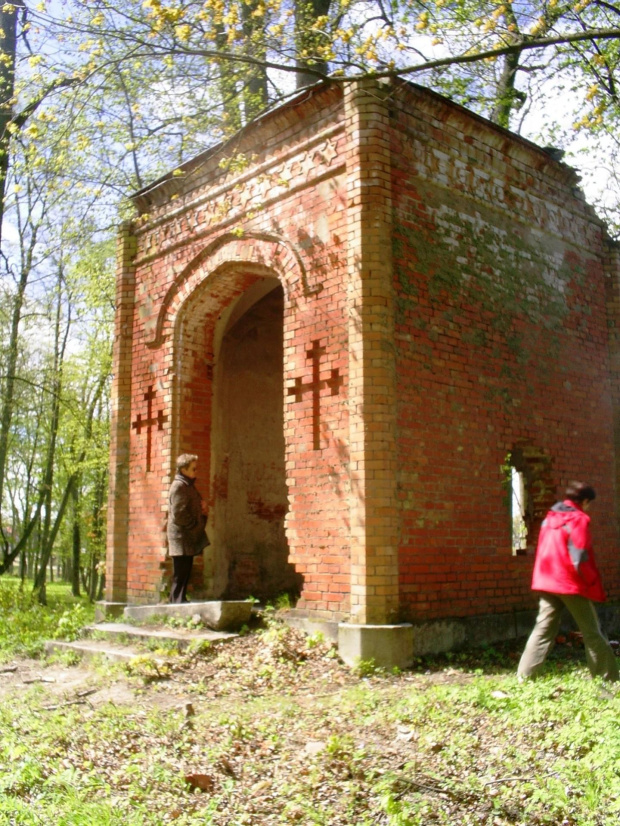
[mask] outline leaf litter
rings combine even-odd
[[[16,661],[17,670],[3,675],[1,720],[0,789],[0,818],[26,804],[33,820],[6,820],[25,824],[50,821],[94,825],[135,823],[227,826],[293,824],[336,826],[403,826],[434,824],[536,824],[605,826],[617,822],[620,785],[616,779],[592,785],[592,763],[601,771],[600,735],[618,718],[618,701],[614,690],[601,700],[600,687],[585,679],[583,667],[571,659],[557,663],[551,675],[537,684],[518,686],[513,673],[515,652],[507,649],[491,664],[488,653],[418,662],[414,670],[391,674],[371,668],[349,669],[341,663],[331,645],[274,622],[266,630],[180,654],[167,653],[166,668],[151,669],[149,661],[163,652],[148,652],[130,669],[100,665],[43,668],[40,661]],[[606,746],[610,764],[620,758],[620,732],[616,723]],[[578,718],[579,711],[598,703],[603,714]],[[94,804],[106,815],[80,820],[77,813],[90,811]],[[54,683],[25,683],[47,671]]]

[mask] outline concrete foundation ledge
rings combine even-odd
[[[500,614],[480,615],[462,618],[448,618],[414,622],[413,653],[415,657],[438,654],[448,651],[455,651],[489,645],[502,641],[526,637],[534,627],[535,611],[518,611]]]
[[[319,618],[291,609],[278,615],[284,623],[309,635],[320,633],[326,640],[334,643],[338,643],[338,622]]]
[[[409,624],[387,625],[361,625],[345,623],[340,623],[338,627],[338,647],[339,655],[346,664],[353,667],[362,661],[374,661],[376,667],[405,669],[413,665],[413,626]]]
[[[122,616],[127,603],[122,602],[98,601],[95,606],[95,615],[94,613],[95,622],[106,622],[104,621],[115,619]]]
[[[124,616],[137,622],[147,621],[157,617],[167,618],[174,617],[188,620],[198,614],[203,623],[214,630],[237,630],[250,621],[252,608],[252,603],[247,601],[208,601],[206,602],[194,602],[183,604],[172,604],[168,603],[153,605],[127,606],[124,611]]]

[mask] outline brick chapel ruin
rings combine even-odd
[[[120,232],[106,599],[113,603],[157,603],[164,596],[170,574],[165,535],[167,493],[179,452],[199,454],[199,488],[210,504],[210,546],[195,568],[193,598],[267,600],[287,591],[298,597],[292,620],[324,623],[361,657],[387,650],[384,660],[402,662],[422,651],[528,632],[534,599],[529,590],[532,556],[541,516],[571,478],[587,479],[599,492],[593,522],[598,559],[610,598],[620,597],[617,482],[620,387],[620,260],[617,248],[581,194],[576,173],[542,149],[423,88],[401,82],[314,87],[267,114],[232,141],[195,158],[133,197],[139,217]]]

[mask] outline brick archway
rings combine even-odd
[[[321,291],[321,284],[311,285],[301,258],[293,246],[277,236],[261,233],[245,233],[242,238],[228,232],[217,238],[190,261],[177,276],[162,300],[160,308],[146,342],[147,346],[152,349],[158,348],[173,335],[177,318],[190,298],[201,284],[222,270],[245,269],[259,273],[269,271],[279,278],[284,290],[285,300],[291,303],[296,299],[302,300]]]
[[[210,504],[209,530],[213,543],[204,556],[204,568],[197,564],[193,592],[209,598],[275,597],[279,592],[299,590],[301,582],[289,560],[284,524],[288,503],[285,477],[283,347],[284,320],[292,301],[297,300],[300,277],[293,257],[277,243],[237,238],[198,258],[196,267],[179,281],[175,292],[170,291],[166,312],[161,312],[161,348],[166,351],[168,392],[171,400],[170,460],[184,451],[198,454],[201,471],[199,488]]]

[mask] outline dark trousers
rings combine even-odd
[[[183,603],[188,601],[186,597],[187,589],[191,575],[193,563],[193,556],[172,556],[173,566],[173,576],[170,595],[170,603]]]

